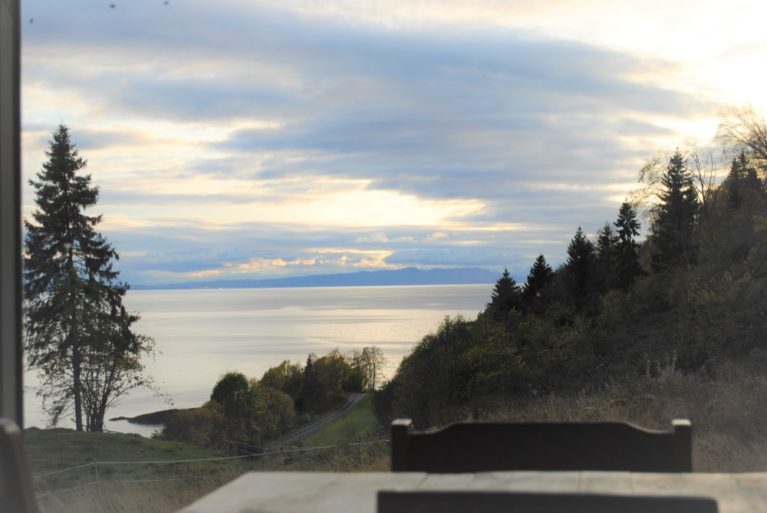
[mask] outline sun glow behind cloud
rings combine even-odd
[[[24,8],[35,21],[23,34],[23,170],[29,178],[40,167],[51,131],[60,121],[69,124],[101,194],[97,210],[104,213],[103,229],[125,256],[120,264],[130,281],[336,271],[340,269],[474,265],[497,269],[508,266],[520,276],[541,250],[554,264],[561,260],[567,241],[578,224],[591,231],[615,216],[620,201],[630,193],[639,168],[649,156],[692,141],[707,142],[714,134],[722,107],[751,103],[760,109],[767,76],[759,71],[767,53],[767,41],[759,25],[767,10],[761,2],[653,2],[634,5],[592,1],[394,1],[383,3],[346,0],[223,1],[215,4],[198,0],[163,5],[143,0],[104,10],[85,0],[64,3],[30,0]],[[24,213],[31,213],[32,191],[24,189]]]
[[[260,184],[256,181],[234,180],[221,181],[211,177],[197,176],[191,179],[167,180],[146,184],[139,190],[123,190],[138,196],[149,193],[160,197],[173,195],[173,206],[170,210],[167,205],[113,205],[105,201],[101,208],[110,211],[135,213],[122,227],[119,219],[108,220],[109,230],[131,229],[144,218],[149,223],[172,225],[174,219],[182,219],[194,223],[198,228],[213,230],[250,222],[259,222],[270,224],[296,225],[308,228],[346,228],[399,226],[417,226],[434,227],[446,225],[462,218],[482,211],[482,202],[470,199],[442,200],[425,199],[395,191],[367,189],[365,180],[319,180],[316,187],[295,193],[285,200],[271,200],[271,190],[276,184]],[[183,183],[183,192],[176,193],[179,182]]]

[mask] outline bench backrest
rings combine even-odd
[[[670,472],[692,472],[692,446],[691,423],[686,420],[673,420],[671,432],[651,431],[623,422],[556,423],[493,423],[475,422],[454,424],[438,431],[425,433],[414,432],[410,419],[399,419],[392,422],[392,470],[445,473],[512,470],[563,471],[586,470],[603,471]]]

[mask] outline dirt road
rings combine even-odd
[[[267,444],[265,448],[268,450],[274,450],[282,446],[287,445],[317,430],[327,424],[345,415],[361,400],[367,395],[363,393],[351,394],[344,406],[340,409],[326,416],[316,420],[282,437]]]

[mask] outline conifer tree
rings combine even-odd
[[[308,355],[304,369],[303,387],[301,393],[297,402],[296,407],[303,411],[316,411],[321,408],[322,396],[322,388],[317,371],[316,364],[318,359],[316,354],[312,353]]]
[[[742,192],[745,175],[745,166],[746,162],[745,153],[741,152],[738,158],[733,159],[728,175],[724,182],[724,187],[727,192],[728,204],[731,208],[739,208],[742,201],[743,192]]]
[[[89,430],[101,430],[105,410],[118,397],[131,389],[149,383],[140,375],[143,368],[139,361],[141,354],[151,351],[151,339],[133,333],[129,327],[138,318],[127,313],[122,305],[122,298],[129,287],[117,280],[119,273],[113,269],[112,260],[118,258],[116,251],[95,228],[102,216],[88,216],[82,211],[96,204],[99,190],[92,186],[90,176],[77,173],[87,165],[70,140],[68,129],[62,125],[54,132],[44,167],[30,183],[35,188],[37,208],[32,216],[34,222],[26,222],[24,282],[25,294],[25,347],[30,366],[37,369],[42,379],[41,396],[54,424],[73,403],[76,430],[83,430],[83,416]]]
[[[540,298],[543,290],[550,282],[553,276],[553,272],[542,253],[536,259],[529,272],[523,291],[523,298],[528,306],[532,306],[535,301]]]
[[[620,208],[618,218],[614,224],[617,230],[617,261],[616,268],[618,284],[623,290],[628,289],[642,272],[639,262],[638,247],[635,237],[639,235],[640,224],[637,220],[637,214],[634,208],[628,202],[623,202]]]
[[[593,289],[594,269],[594,245],[588,239],[579,226],[568,247],[568,258],[565,265],[565,271],[566,281],[571,298],[576,310],[582,310],[587,306]]]
[[[728,204],[730,208],[736,209],[740,207],[744,200],[761,191],[761,184],[755,169],[750,164],[744,151],[741,151],[738,157],[732,161],[729,173],[723,183],[723,187],[727,194]]]
[[[653,235],[654,253],[652,257],[652,264],[655,271],[669,269],[683,265],[688,268],[694,263],[695,257],[693,243],[693,232],[698,206],[697,194],[694,188],[692,175],[688,168],[687,162],[678,151],[670,158],[666,171],[661,180],[663,191],[660,195],[661,202],[656,211],[656,217],[653,227]]]
[[[618,249],[618,240],[609,223],[605,223],[603,227],[597,232],[596,253],[596,257],[600,276],[599,287],[603,292],[614,288],[617,280],[617,263],[618,257],[617,253]]]
[[[513,308],[521,308],[521,291],[519,286],[510,275],[506,268],[497,282],[491,296],[491,302],[487,304],[487,309],[492,313],[494,318],[498,319]]]

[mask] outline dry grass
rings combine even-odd
[[[27,452],[31,467],[42,513],[172,513],[248,471],[384,471],[389,469],[389,446],[380,430],[374,428],[376,423],[369,399],[358,406],[354,412],[330,424],[300,448],[277,454],[243,459],[209,460],[223,455],[183,444],[119,434],[78,433],[68,430],[28,430],[26,438]],[[162,464],[112,464],[103,462],[116,461],[199,460],[203,461]]]
[[[390,471],[390,447],[388,441],[369,445],[350,446],[297,453],[289,453],[270,456],[263,460],[263,470],[280,471],[312,471],[345,472],[367,472]]]
[[[712,363],[705,370],[693,375],[685,374],[675,369],[673,357],[659,365],[649,365],[646,375],[637,379],[605,384],[601,389],[570,395],[553,395],[541,398],[516,401],[501,401],[481,411],[479,417],[490,420],[540,421],[570,421],[625,420],[647,428],[668,429],[673,418],[689,418],[693,425],[693,450],[694,470],[701,472],[738,472],[767,470],[767,368],[767,354],[754,352],[744,361]]]
[[[714,363],[698,374],[685,374],[677,370],[672,359],[648,367],[648,372],[641,378],[606,384],[598,389],[574,394],[512,400],[485,401],[479,417],[488,420],[543,421],[626,420],[648,428],[668,429],[673,418],[685,417],[692,421],[694,429],[694,470],[701,472],[767,471],[767,353],[752,353],[746,361]],[[197,470],[160,482],[102,482],[80,488],[60,489],[39,495],[42,513],[168,513],[176,511],[248,470],[343,471],[356,472],[389,470],[389,446],[386,442],[274,455],[231,465],[230,472]]]
[[[76,512],[89,513],[169,513],[177,511],[224,484],[228,481],[237,477],[239,473],[231,475],[228,479],[196,479],[186,482],[121,482],[113,483],[105,482],[79,489],[59,490],[54,493],[43,493],[38,495],[38,501],[41,513],[72,513]]]
[[[80,487],[60,488],[51,491],[37,490],[41,513],[171,513],[177,511],[249,470],[302,471],[339,471],[344,472],[389,471],[389,447],[388,442],[366,446],[356,446],[326,449],[302,453],[289,453],[274,455],[258,459],[249,464],[231,464],[231,472],[218,472],[214,475],[198,471],[179,474],[174,478],[165,478],[157,476],[144,482],[116,481],[103,480],[97,483],[92,482]]]
[[[177,511],[249,470],[262,471],[339,471],[344,472],[387,471],[389,467],[389,443],[382,443],[365,446],[354,446],[319,450],[302,453],[288,453],[269,456],[246,463],[230,464],[231,472],[208,473],[199,471],[173,474],[177,477],[152,476],[146,481],[139,480],[135,482],[104,479],[96,483],[85,481],[85,485],[47,490],[38,488],[38,499],[42,513],[169,513]]]

